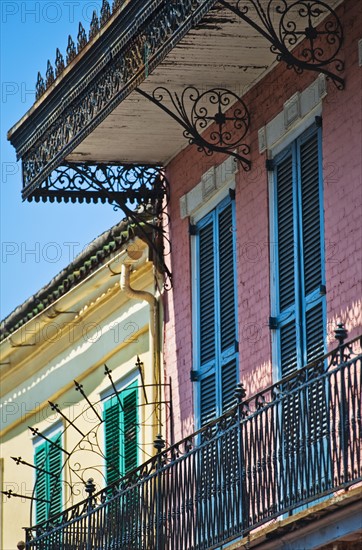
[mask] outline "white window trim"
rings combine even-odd
[[[181,220],[189,216],[192,223],[196,223],[211,211],[228,194],[228,188],[235,189],[235,177],[238,167],[234,157],[229,156],[224,162],[217,167],[213,166],[203,174],[200,182],[191,190],[180,198],[180,210]]]
[[[315,81],[302,92],[298,92],[289,98],[284,103],[283,110],[264,126],[259,129],[258,133],[260,154],[266,151],[271,152],[271,158],[280,152],[311,124],[310,119],[314,116],[320,116],[322,111],[322,99],[327,96],[326,81],[325,76],[321,73]]]

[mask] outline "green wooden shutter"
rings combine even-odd
[[[36,499],[36,511],[35,515],[36,519],[36,523],[40,523],[61,512],[62,508],[62,485],[61,481],[62,459],[62,453],[61,449],[57,447],[46,441],[36,447],[34,461],[35,465],[45,471],[37,471],[36,478]],[[60,436],[53,436],[50,440],[60,445]]]
[[[117,397],[113,397],[106,402],[104,411],[105,429],[105,449],[106,471],[106,483],[108,485],[116,481],[120,478],[120,406]]]
[[[123,452],[124,460],[123,475],[137,466],[138,448],[138,418],[137,395],[137,389],[132,389],[123,397]]]
[[[50,517],[61,512],[62,506],[62,490],[61,482],[62,456],[62,452],[59,448],[49,444],[48,449],[48,466],[47,470],[52,474],[48,476],[48,487],[50,500],[51,502],[49,512],[49,517]],[[58,445],[60,445],[60,436],[51,439]]]
[[[36,485],[35,496],[37,500],[36,505],[35,520],[37,524],[42,522],[47,519],[47,503],[44,501],[48,500],[47,498],[47,476],[44,472],[38,471],[36,473]],[[40,445],[35,448],[35,453],[34,462],[35,466],[46,470],[46,442],[45,444]],[[44,502],[40,501],[43,500]]]

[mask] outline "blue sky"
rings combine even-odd
[[[16,162],[15,150],[6,139],[7,130],[18,121],[34,103],[36,78],[39,70],[44,78],[48,59],[54,64],[57,46],[65,57],[68,35],[72,34],[75,43],[80,20],[88,32],[93,10],[101,7],[101,0],[68,0],[14,1],[2,0],[0,4],[1,14],[1,181],[0,189],[1,219],[1,274],[0,319],[4,318],[16,307],[42,287],[98,235],[122,219],[122,212],[115,212],[110,205],[82,205],[21,202],[21,164]]]

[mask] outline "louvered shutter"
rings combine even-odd
[[[200,360],[201,366],[215,357],[215,291],[214,268],[214,220],[212,217],[210,222],[200,230],[199,237],[199,299],[200,317],[199,321],[200,329]]]
[[[295,260],[296,244],[294,232],[293,158],[291,149],[289,149],[281,162],[277,165],[276,174],[277,218],[278,262],[279,316],[280,320],[280,359],[281,377],[287,376],[297,368],[297,352],[296,348],[297,336],[296,330],[295,283]]]
[[[198,272],[199,283],[198,287],[199,309],[199,361],[198,370],[201,374],[199,387],[200,423],[204,425],[216,417],[217,413],[216,374],[216,354],[215,309],[216,285],[215,276],[215,213],[207,217],[206,222],[200,229],[198,235],[198,255],[199,259]]]
[[[322,209],[320,191],[321,168],[320,163],[320,133],[315,130],[309,130],[284,151],[276,162],[275,176],[276,180],[277,236],[278,244],[278,295],[277,318],[279,330],[279,340],[281,377],[286,376],[324,352],[324,323],[323,308],[324,298],[320,293],[323,278],[321,213]],[[317,314],[316,307],[321,304]]]
[[[53,445],[49,444],[48,457],[47,456],[48,466],[47,470],[54,475],[49,475],[48,478],[49,496],[51,502],[49,512],[49,517],[60,513],[62,508],[62,490],[61,481],[62,457],[62,451]],[[51,438],[57,445],[60,445],[60,437]]]
[[[44,501],[48,500],[47,489],[47,476],[44,472],[38,471],[36,473],[36,487],[35,496],[37,500],[36,503],[36,510],[35,519],[36,523],[41,523],[47,519],[47,510],[48,504]],[[46,456],[46,443],[45,443],[36,447],[35,452],[34,462],[35,466],[47,471]]]
[[[197,236],[198,278],[197,298],[198,302],[198,362],[197,369],[199,376],[199,417],[201,426],[210,421],[234,404],[234,394],[237,382],[236,309],[235,254],[234,205],[229,197],[223,201],[199,223]]]
[[[236,404],[235,397],[235,392],[238,380],[237,375],[237,363],[236,358],[232,358],[230,361],[225,363],[222,367],[221,375],[222,391],[222,411],[225,411],[231,407]]]
[[[222,352],[231,346],[235,346],[236,328],[235,303],[235,281],[234,258],[233,235],[232,204],[230,203],[219,215],[218,231],[219,265],[219,290],[220,312],[220,343]]]
[[[138,428],[138,419],[137,396],[137,389],[131,389],[123,399],[123,452],[124,460],[123,475],[137,466],[138,444],[137,446]]]
[[[208,423],[216,417],[216,392],[215,373],[212,373],[211,375],[203,377],[200,381],[200,419],[201,425]]]
[[[293,177],[292,156],[290,152],[287,157],[278,165],[276,174],[277,180],[277,209],[278,231],[278,260],[279,282],[279,307],[281,313],[289,306],[295,303],[294,273],[295,267],[295,247],[293,217]]]
[[[116,481],[120,476],[120,406],[117,397],[113,397],[105,403],[104,415],[105,427],[105,450],[106,472],[106,481],[108,485]]]
[[[305,296],[320,286],[322,277],[321,252],[320,204],[319,193],[319,166],[318,143],[318,135],[314,134],[313,136],[300,146],[300,167],[301,189],[302,227],[303,249],[304,279],[304,290]]]

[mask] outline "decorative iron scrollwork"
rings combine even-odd
[[[183,134],[190,144],[196,145],[199,151],[211,156],[215,152],[226,153],[236,158],[246,171],[250,170],[251,162],[246,156],[250,153],[250,146],[243,142],[250,126],[250,117],[247,107],[240,97],[231,91],[223,88],[214,88],[201,93],[194,87],[186,87],[181,94],[173,93],[163,87],[157,87],[151,95],[137,87],[136,92],[148,99],[168,114],[184,128]],[[208,135],[207,128],[211,123],[215,123]],[[165,100],[169,101],[172,107],[170,108],[165,104]],[[206,130],[205,135],[201,134]],[[233,149],[238,149],[237,153]]]
[[[169,198],[169,186],[161,167],[152,166],[97,164],[98,165],[67,163],[54,170],[42,184],[26,200],[57,202],[104,203],[110,203],[114,209],[121,209],[130,221],[138,227],[141,234],[155,253],[159,269],[165,274],[165,288],[169,289],[171,285],[171,273],[166,265],[164,257],[167,253],[165,245],[169,248],[170,244],[166,236],[164,229],[168,222],[168,216],[166,210]]]
[[[56,493],[49,495],[49,500],[41,499],[37,493],[37,483],[41,473],[56,477],[66,489],[64,493],[65,505],[71,505],[76,500],[87,492],[87,486],[90,477],[97,480],[97,485],[103,487],[94,503],[99,504],[125,488],[136,483],[152,471],[156,463],[156,458],[151,456],[147,463],[142,465],[128,473],[126,477],[121,479],[121,473],[117,464],[113,464],[110,458],[106,456],[103,439],[104,420],[102,416],[103,404],[102,400],[91,403],[82,385],[75,381],[75,391],[79,391],[89,406],[85,406],[81,412],[73,419],[66,416],[58,405],[49,402],[51,409],[60,415],[65,421],[63,435],[68,433],[68,429],[77,431],[79,435],[78,441],[69,452],[59,443],[65,439],[61,437],[55,442],[48,438],[36,428],[28,427],[33,434],[47,441],[51,446],[60,450],[65,455],[61,475],[52,473],[44,468],[44,464],[35,465],[19,457],[12,457],[16,464],[26,466],[36,471],[37,475],[32,496],[26,496],[8,491],[2,493],[9,497],[27,498],[35,502],[39,501],[50,504]],[[39,527],[40,531],[49,529],[49,522],[51,521],[58,525],[69,519],[69,509],[46,521]],[[120,480],[105,488],[106,483],[105,466],[116,470]],[[120,400],[121,391],[117,391],[111,375],[112,371],[105,366],[105,374],[110,379],[114,392],[111,396],[116,396]],[[147,399],[144,404],[153,409],[159,408],[161,404]],[[143,383],[136,388],[145,392],[156,385]],[[165,445],[165,443],[161,436],[156,436],[160,453]],[[167,406],[169,416],[171,415],[172,408],[170,400],[166,400],[161,403]],[[141,424],[135,424],[134,429],[137,433],[141,428]],[[164,388],[168,387],[170,396],[170,384],[160,384]],[[75,506],[79,513],[82,503]],[[142,447],[144,453],[143,443],[136,443]]]
[[[280,0],[269,0],[265,5],[259,0],[238,0],[236,6],[227,0],[219,0],[220,4],[224,6],[250,25],[271,43],[271,50],[277,57],[278,61],[284,61],[289,68],[293,68],[297,73],[302,73],[305,69],[324,73],[341,90],[344,86],[344,79],[339,75],[344,69],[344,62],[337,57],[341,49],[343,41],[343,29],[336,13],[328,4],[320,0],[298,0],[294,1]],[[297,45],[301,39],[305,39],[306,43],[303,47],[293,53],[288,49]],[[324,17],[324,21],[320,23],[320,17]]]

